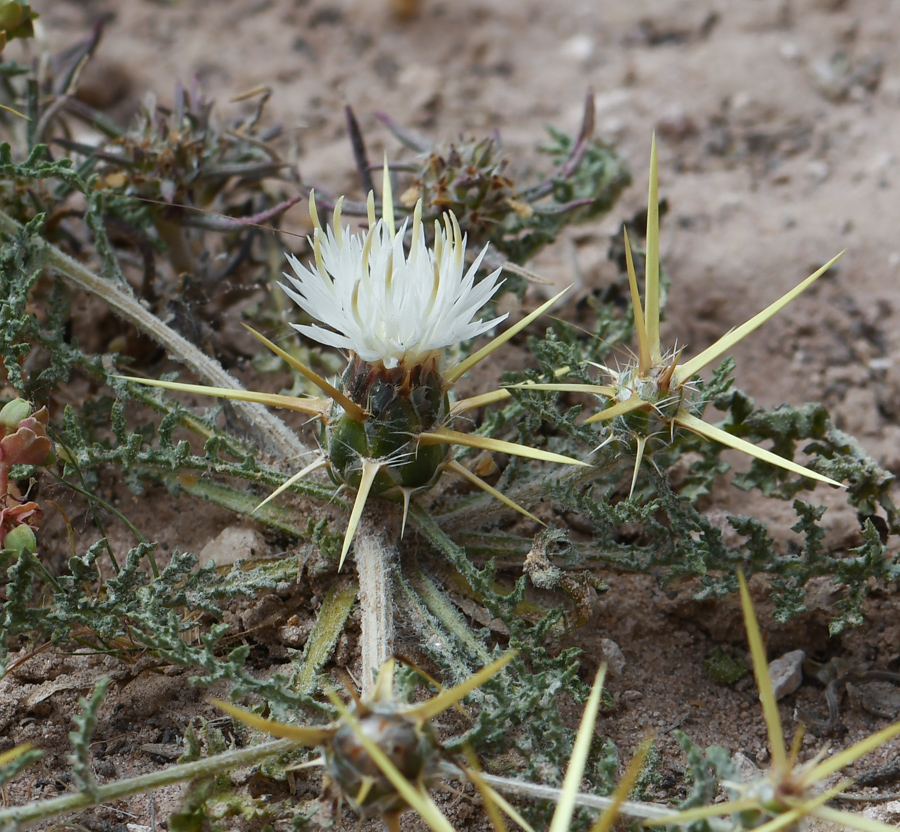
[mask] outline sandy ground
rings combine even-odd
[[[576,281],[580,293],[605,286],[617,272],[605,256],[609,234],[646,202],[646,167],[652,130],[659,138],[661,193],[671,205],[663,230],[663,257],[673,280],[663,337],[699,351],[845,248],[840,263],[799,301],[736,349],[738,384],[767,405],[818,400],[888,469],[900,472],[900,335],[895,315],[900,306],[900,239],[897,234],[900,115],[900,3],[895,0],[759,0],[744,4],[712,0],[546,3],[539,0],[423,1],[421,15],[404,23],[390,18],[382,2],[301,0],[180,0],[170,5],[140,0],[55,0],[38,9],[54,50],[69,44],[105,12],[113,13],[90,82],[121,117],[150,89],[165,101],[176,80],[200,79],[225,118],[242,112],[229,98],[258,84],[273,88],[267,117],[285,126],[305,179],[337,192],[358,189],[341,109],[352,103],[375,158],[399,148],[373,114],[381,109],[432,138],[499,129],[509,156],[527,170],[547,124],[577,131],[585,90],[594,90],[599,133],[629,159],[636,181],[606,221],[572,230],[531,265],[560,285]],[[667,729],[677,722],[700,744],[718,743],[765,763],[764,731],[752,686],[717,687],[701,672],[702,662],[719,642],[744,650],[735,599],[704,607],[690,601],[690,588],[668,596],[651,580],[612,576],[595,620],[577,638],[587,650],[586,669],[596,665],[603,637],[619,643],[627,663],[611,685],[621,707],[599,725],[626,757],[648,727],[658,731],[664,771],[679,782],[684,763]],[[157,768],[161,761],[140,752],[141,743],[175,743],[188,719],[213,712],[178,674],[136,679],[113,692],[107,734],[125,737],[125,745],[107,757],[118,776]],[[813,613],[780,629],[768,618],[771,655],[799,647],[820,657],[843,656],[859,668],[886,667],[898,655],[897,597],[875,594],[866,626],[829,641],[823,616]],[[44,766],[61,764],[69,713],[87,684],[73,684],[30,706],[4,704],[3,733],[56,747]],[[212,510],[204,523],[191,522],[178,507],[155,506],[154,538],[198,552],[232,519]],[[2,682],[4,698],[45,689],[58,681],[62,666],[48,657],[28,663],[12,683]],[[150,825],[149,800],[145,798],[93,813],[94,823]],[[847,705],[843,717],[846,743],[885,723]],[[822,713],[822,688],[806,684],[781,707],[787,722],[795,705]],[[831,528],[836,541],[853,544],[856,534],[853,514],[835,510]],[[67,659],[67,678],[84,680],[102,670],[102,660]],[[744,495],[724,493],[716,507],[725,512],[738,508]],[[857,770],[888,760],[898,750],[887,748]],[[161,814],[178,792],[170,789],[156,798]],[[900,819],[889,803],[877,815],[891,824]]]

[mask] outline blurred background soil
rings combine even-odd
[[[400,21],[378,0],[55,0],[35,3],[47,38],[57,52],[107,18],[102,44],[82,83],[81,96],[124,120],[149,91],[166,103],[177,84],[201,83],[224,121],[246,113],[248,104],[230,100],[259,84],[272,88],[265,118],[284,126],[289,152],[305,182],[360,196],[342,106],[352,104],[375,160],[400,146],[375,116],[380,110],[431,139],[500,132],[507,154],[522,172],[532,167],[547,124],[576,133],[587,90],[594,91],[598,133],[629,160],[635,182],[604,221],[570,230],[529,266],[560,286],[576,282],[578,297],[609,284],[617,275],[606,255],[610,236],[646,202],[647,159],[654,129],[659,140],[660,192],[670,205],[662,230],[662,255],[672,281],[662,338],[695,353],[766,305],[842,249],[847,253],[813,288],[735,350],[737,383],[765,405],[819,401],[886,468],[900,473],[900,234],[900,150],[900,3],[895,0],[649,0],[549,3],[544,0],[422,0],[419,16]],[[570,639],[586,648],[585,680],[603,657],[617,659],[610,686],[619,708],[603,717],[598,731],[614,738],[624,759],[647,731],[655,731],[662,756],[660,798],[677,798],[686,762],[669,730],[676,723],[700,745],[721,744],[765,764],[765,732],[752,683],[718,687],[702,669],[717,644],[747,659],[736,600],[695,604],[688,585],[664,593],[652,578],[603,575],[610,586],[590,623]],[[216,714],[181,671],[151,675],[98,658],[47,656],[31,660],[0,684],[0,731],[50,749],[31,797],[55,795],[74,703],[103,671],[120,675],[107,704],[101,781],[159,768],[191,719]],[[809,613],[781,628],[771,621],[762,592],[756,598],[773,657],[796,648],[822,659],[840,656],[859,669],[892,667],[900,652],[900,620],[896,595],[873,593],[866,625],[829,640],[824,612],[836,597],[827,583],[812,590]],[[124,494],[130,516],[150,537],[169,547],[200,553],[228,527],[256,531],[223,511],[172,501],[164,490],[150,488],[140,503]],[[146,796],[90,812],[91,823],[151,828],[151,799]],[[815,498],[835,504],[826,517],[833,545],[856,545],[859,526],[853,513],[820,488]],[[886,722],[845,701],[841,743],[853,741]],[[823,714],[823,687],[808,683],[781,704],[788,724],[796,707]],[[723,488],[710,512],[754,512],[745,493]],[[778,542],[790,540],[794,515],[786,505],[785,518],[763,517]],[[155,794],[156,819],[175,806],[179,787]],[[900,803],[869,810],[888,823],[900,822]],[[898,750],[889,746],[857,766],[857,772],[890,759]],[[306,229],[304,202],[288,215],[287,227]],[[339,664],[355,662],[352,627]]]

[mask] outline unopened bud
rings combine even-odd
[[[16,429],[21,421],[31,416],[32,412],[31,405],[24,399],[17,398],[9,402],[0,409],[0,425],[12,429]]]
[[[19,552],[25,550],[32,554],[36,552],[37,546],[37,541],[34,532],[31,527],[26,524],[22,524],[15,527],[6,535],[3,548]]]

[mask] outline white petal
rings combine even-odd
[[[506,315],[485,321],[472,319],[501,286],[500,268],[475,285],[475,275],[487,251],[486,246],[466,271],[465,266],[466,237],[460,236],[455,218],[446,216],[444,224],[436,224],[435,249],[427,248],[420,219],[413,230],[411,251],[407,254],[403,240],[410,221],[408,217],[394,236],[381,219],[364,234],[351,234],[349,227],[332,226],[315,234],[320,259],[306,267],[295,256],[287,255],[294,274],[284,273],[288,283],[278,284],[298,306],[323,325],[293,325],[298,331],[322,344],[355,352],[367,362],[382,361],[389,369],[402,361],[412,364],[425,359],[432,353],[484,333],[505,319]],[[332,222],[341,222],[337,212]]]

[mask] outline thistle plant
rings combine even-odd
[[[50,397],[75,371],[101,383],[109,378],[110,358],[86,354],[71,336],[68,282],[92,294],[159,343],[208,386],[156,384],[235,400],[261,449],[292,459],[309,449],[274,414],[254,403],[295,410],[318,421],[320,449],[312,463],[288,480],[218,422],[215,409],[201,418],[128,382],[113,381],[119,401],[91,393],[60,420],[62,476],[89,503],[99,535],[113,515],[141,541],[123,560],[104,539],[51,574],[34,555],[4,556],[0,659],[15,645],[52,647],[77,641],[123,658],[139,651],[158,666],[200,667],[199,686],[228,678],[237,697],[253,691],[265,699],[269,717],[290,721],[300,708],[323,709],[314,692],[359,596],[363,694],[328,726],[293,729],[320,733],[218,754],[151,774],[95,786],[89,778],[58,799],[0,810],[0,825],[39,818],[268,759],[308,743],[325,747],[324,763],[349,802],[392,820],[408,805],[443,832],[450,827],[426,793],[434,777],[465,775],[477,785],[494,826],[503,829],[501,800],[484,787],[562,801],[552,820],[552,832],[569,829],[574,805],[609,807],[600,796],[576,794],[588,761],[612,781],[611,752],[590,747],[602,680],[594,684],[574,749],[554,694],[584,697],[574,652],[550,643],[582,615],[570,616],[539,588],[527,600],[528,575],[511,587],[492,559],[513,561],[534,547],[530,524],[520,534],[484,532],[490,518],[480,512],[493,496],[522,512],[543,497],[587,519],[594,536],[553,553],[553,569],[596,568],[699,574],[706,597],[728,591],[735,564],[776,575],[772,587],[801,609],[800,587],[813,575],[825,574],[849,587],[855,623],[867,588],[896,576],[898,568],[870,523],[861,549],[834,554],[822,544],[821,509],[797,502],[805,557],[780,556],[761,519],[728,518],[744,545],[734,549],[660,471],[656,499],[644,505],[609,500],[618,471],[584,467],[551,483],[525,466],[511,465],[493,490],[450,449],[461,446],[571,463],[575,445],[596,435],[570,412],[552,424],[565,457],[494,439],[515,424],[524,443],[544,433],[540,414],[494,408],[474,436],[463,432],[458,416],[510,395],[506,389],[455,402],[452,387],[465,373],[548,308],[552,301],[459,364],[471,339],[485,337],[504,318],[478,311],[499,293],[501,281],[490,255],[498,252],[516,262],[552,237],[555,228],[602,209],[602,195],[614,197],[622,183],[603,191],[603,154],[585,136],[554,143],[558,172],[531,190],[506,183],[497,146],[462,142],[445,183],[437,166],[420,187],[394,201],[386,180],[383,204],[332,201],[333,221],[321,223],[322,192],[311,199],[313,264],[292,260],[282,288],[314,320],[296,324],[303,338],[350,354],[340,380],[329,382],[261,335],[256,336],[321,391],[321,398],[301,398],[242,391],[224,369],[157,317],[117,277],[119,249],[101,233],[108,217],[131,217],[154,242],[166,242],[177,263],[177,238],[188,224],[200,231],[234,230],[240,221],[207,215],[192,219],[175,202],[227,210],[248,195],[259,200],[240,210],[263,222],[265,207],[281,200],[261,187],[258,177],[281,169],[267,147],[258,158],[241,143],[216,145],[204,102],[185,96],[170,115],[158,107],[131,138],[81,150],[77,170],[31,143],[28,159],[0,148],[0,167],[11,192],[0,215],[4,244],[0,262],[0,346],[10,383],[22,397]],[[471,732],[447,743],[448,754],[466,742],[492,753],[514,744],[526,757],[520,782],[449,761],[434,739],[425,711],[396,703],[380,661],[366,659],[371,586],[360,563],[389,524],[363,517],[372,495],[402,503],[420,537],[416,561],[388,543],[381,550],[384,583],[403,590],[396,606],[385,591],[381,611],[402,620],[411,640],[453,680],[469,686],[474,669],[490,663],[498,633],[526,658],[528,669],[491,678]],[[327,519],[274,504],[256,507],[259,526],[295,543],[287,554],[222,571],[175,550],[158,564],[137,526],[93,491],[104,469],[137,493],[150,481],[249,515],[257,499],[246,486],[298,490],[320,505],[336,498],[333,485],[300,480],[319,467],[352,496],[346,535],[331,533]],[[736,438],[699,420],[705,403],[724,399],[726,367],[702,388],[692,375],[723,352],[685,361],[660,347],[658,216],[652,218],[643,300],[628,250],[628,264],[639,352],[626,369],[602,370],[610,382],[576,389],[603,396],[610,439],[640,457],[666,444],[681,427],[735,447]],[[890,477],[830,426],[823,406],[776,415],[788,428],[762,417],[736,424],[754,405],[734,396],[728,429],[777,446],[815,439],[820,471],[858,486],[874,514],[878,505],[897,518],[886,495]],[[291,673],[257,678],[246,661],[257,636],[224,614],[236,596],[262,603],[277,587],[306,602],[314,586],[325,594],[303,652],[290,656]],[[786,751],[786,763],[734,812],[737,820],[790,823],[819,786]],[[46,242],[54,228],[36,215],[76,194],[96,235],[84,250],[99,253],[105,279]],[[563,373],[610,360],[576,337],[564,358],[549,363],[534,349],[544,371]],[[450,472],[486,490],[476,498],[445,493],[431,506],[412,498]],[[667,808],[622,803],[641,759],[620,784],[600,827],[609,826],[617,810],[639,818],[672,816]],[[597,344],[627,337],[614,308],[598,308]],[[355,535],[360,581],[333,575],[332,559],[345,559]],[[80,772],[90,772],[89,738],[94,718],[79,722]],[[719,448],[690,438],[677,448],[700,448],[711,482]],[[710,349],[726,349],[777,310],[771,307]],[[160,418],[129,426],[125,400],[156,410]],[[56,186],[24,213],[14,212],[16,191],[43,194],[45,182]],[[457,591],[492,623],[483,631],[459,611]],[[434,552],[451,572],[452,593],[429,573]],[[367,233],[351,233],[340,218],[358,211],[369,218]],[[12,540],[38,518],[9,515]],[[572,584],[573,598],[590,596],[587,573]],[[776,304],[784,305],[818,277],[821,270]],[[47,270],[60,276],[45,304]],[[782,460],[782,468],[807,476],[822,476]],[[484,163],[468,181],[460,163]],[[641,527],[640,537],[618,533],[624,523]],[[456,190],[452,205],[440,199],[443,186]],[[191,432],[195,447],[174,437],[183,428]],[[166,203],[135,207],[134,195]],[[389,744],[399,736],[402,753],[392,760]],[[654,153],[650,211],[656,206]],[[10,416],[7,438],[23,427]],[[21,453],[15,465],[38,464]],[[177,226],[169,237],[158,219]],[[261,731],[284,724],[260,720]],[[568,766],[562,790],[552,787]],[[32,220],[24,228],[6,214]],[[143,139],[154,152],[140,156]]]
[[[655,136],[651,150],[643,304],[639,292],[627,228],[624,233],[626,260],[638,346],[637,358],[618,370],[607,366],[598,367],[610,377],[610,384],[559,383],[518,385],[536,390],[588,393],[600,396],[604,401],[602,409],[588,418],[585,423],[609,423],[603,445],[614,442],[634,453],[635,459],[631,488],[633,492],[643,457],[648,447],[670,445],[677,429],[681,428],[802,476],[840,487],[835,480],[757,446],[699,418],[706,403],[693,397],[693,381],[697,374],[780,311],[821,277],[841,255],[836,256],[791,290],[740,326],[723,336],[692,359],[683,361],[681,348],[663,353],[660,336],[661,290],[660,283],[658,178]]]
[[[449,390],[465,374],[553,305],[563,293],[555,296],[467,358],[445,368],[445,350],[485,333],[507,317],[472,320],[498,288],[499,269],[475,283],[486,247],[466,269],[466,238],[452,212],[436,225],[433,249],[425,243],[421,203],[397,230],[389,172],[385,164],[382,217],[376,220],[374,194],[368,198],[369,230],[359,235],[341,225],[341,199],[335,207],[332,225],[326,231],[318,217],[314,194],[310,199],[314,261],[310,269],[289,255],[294,272],[281,287],[304,311],[325,325],[293,325],[304,335],[326,345],[347,350],[350,363],[335,386],[257,332],[252,333],[326,395],[304,398],[133,378],[129,380],[160,387],[253,402],[302,412],[320,421],[322,453],[270,495],[261,506],[319,468],[326,468],[334,481],[357,490],[339,561],[342,566],[370,494],[401,495],[404,527],[412,493],[432,487],[445,470],[459,475],[529,518],[538,519],[457,461],[447,447],[466,446],[549,462],[587,465],[581,461],[529,446],[461,432],[452,427],[454,418],[505,391],[450,403]],[[408,251],[404,245],[407,229],[412,233]]]
[[[868,832],[884,832],[895,827],[825,805],[853,783],[851,777],[827,788],[821,787],[830,777],[900,734],[900,722],[896,722],[830,757],[825,747],[809,761],[800,764],[799,756],[803,733],[802,727],[796,732],[791,747],[787,747],[769,670],[762,636],[743,573],[739,571],[738,576],[744,620],[758,689],[766,725],[772,762],[770,770],[760,778],[744,783],[726,783],[726,788],[732,798],[727,802],[685,810],[667,817],[645,821],[646,826],[685,825],[698,820],[732,816],[740,827],[766,832],[793,827],[807,817],[816,818],[837,826]]]

